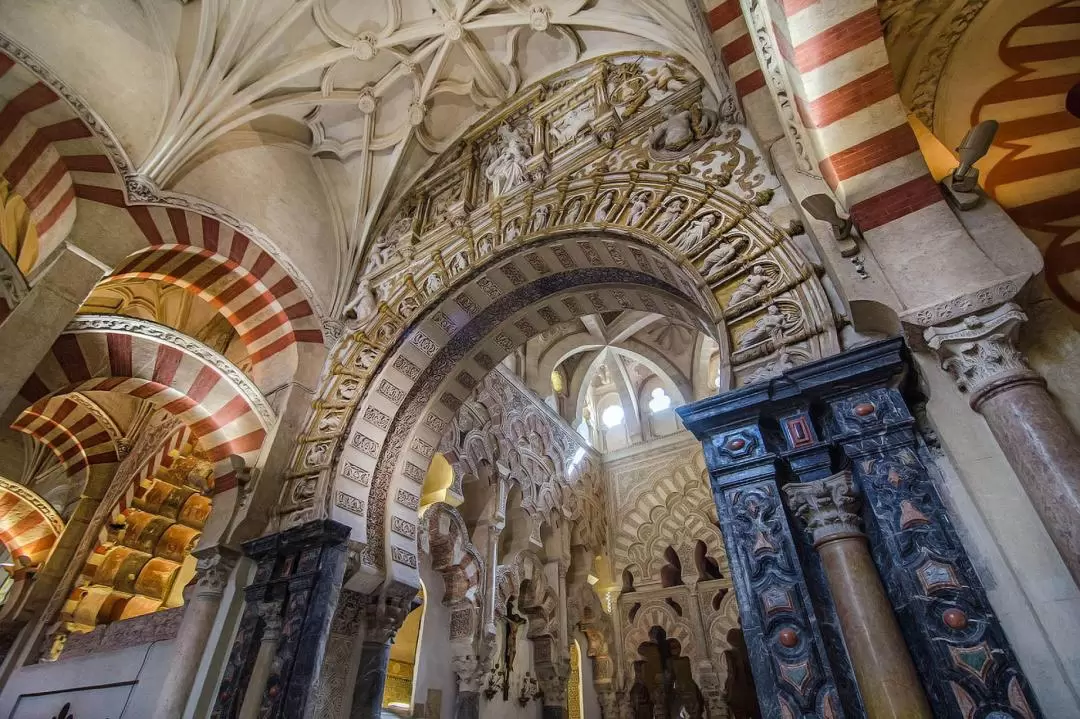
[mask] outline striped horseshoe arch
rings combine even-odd
[[[24,413],[42,415],[51,397],[75,391],[113,391],[146,400],[183,421],[214,463],[218,491],[232,487],[236,479],[230,455],[238,455],[249,466],[253,465],[276,415],[255,385],[233,365],[206,346],[162,325],[124,317],[85,315],[73,320],[23,387],[20,395],[33,406]]]
[[[26,487],[0,476],[0,540],[16,562],[38,567],[46,561],[64,529],[63,521],[53,508],[42,498]]]
[[[65,469],[69,477],[76,475],[91,465],[115,463],[119,461],[115,442],[116,437],[88,407],[78,402],[69,395],[47,396],[20,413],[11,425],[12,429],[28,434],[51,449]]]

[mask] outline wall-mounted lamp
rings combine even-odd
[[[950,175],[943,179],[941,184],[948,198],[961,210],[969,210],[977,205],[982,196],[978,189],[979,171],[973,165],[986,154],[998,129],[998,121],[986,120],[971,128],[957,148],[960,164]]]
[[[820,221],[828,222],[832,228],[835,242],[839,245],[842,257],[851,257],[858,254],[859,250],[856,242],[857,231],[850,217],[846,218],[840,216],[835,201],[828,194],[821,193],[805,197],[800,204],[811,216]]]

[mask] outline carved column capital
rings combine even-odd
[[[960,391],[969,393],[971,406],[977,410],[984,400],[1001,389],[1020,383],[1041,382],[1041,378],[1028,365],[1026,359],[1016,346],[1016,336],[1020,326],[1028,318],[1016,303],[1007,303],[989,311],[969,315],[954,323],[929,328],[924,332],[927,343],[937,353],[943,368],[953,376]]]
[[[392,640],[408,614],[414,607],[413,598],[388,598],[382,599],[372,596],[361,611],[360,620],[364,629],[363,642],[367,644],[387,644]]]
[[[225,588],[240,557],[240,552],[226,547],[219,546],[193,552],[197,559],[195,594],[196,598],[220,598],[223,594]]]
[[[478,656],[474,654],[457,655],[452,658],[452,666],[458,682],[458,690],[462,692],[480,692],[485,670]]]
[[[844,471],[826,478],[811,482],[789,484],[783,487],[790,510],[803,521],[814,545],[818,546],[830,540],[862,535],[858,510],[860,502],[853,485],[851,471]]]
[[[264,624],[263,624],[262,642],[275,642],[280,638],[283,625],[282,606],[281,602],[263,602],[258,605],[257,611]]]

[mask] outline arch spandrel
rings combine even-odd
[[[391,527],[415,524],[420,486],[439,438],[482,377],[507,354],[533,336],[582,313],[626,309],[663,314],[697,328],[717,341],[720,355],[719,388],[732,388],[762,373],[785,347],[787,359],[811,360],[840,351],[832,309],[813,265],[766,214],[786,201],[742,127],[716,125],[710,107],[716,104],[697,81],[686,81],[654,103],[613,109],[602,123],[598,118],[578,138],[554,149],[544,140],[550,117],[519,101],[491,114],[445,154],[388,212],[367,252],[361,282],[349,307],[356,329],[340,343],[293,462],[281,509],[287,526],[326,514],[352,527],[352,539],[363,544],[357,590],[370,590],[389,579],[406,591],[417,585],[415,542]],[[560,106],[550,99],[592,82],[599,102],[611,97],[610,73],[624,61],[607,57],[605,73],[576,75],[565,86],[547,80],[543,113]],[[679,112],[692,119],[693,140],[682,153],[663,146],[665,123]],[[522,166],[504,176],[490,169],[501,153],[521,158]],[[675,60],[649,57],[650,69]]]

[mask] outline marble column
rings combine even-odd
[[[182,716],[191,693],[195,678],[206,651],[209,637],[220,608],[226,585],[236,566],[240,555],[238,551],[222,546],[196,550],[197,566],[195,583],[186,590],[184,616],[174,644],[174,652],[153,719],[178,719]]]
[[[239,714],[237,719],[257,719],[266,686],[271,674],[273,663],[277,654],[277,647],[281,637],[282,621],[281,603],[268,602],[259,605],[257,612],[263,623],[261,639],[248,684],[245,691]]]
[[[229,719],[237,716],[247,696],[259,697],[258,715],[260,719],[277,719],[303,717],[316,688],[317,671],[321,663],[345,570],[348,527],[329,520],[318,520],[244,543],[244,554],[255,562],[256,568],[251,584],[244,590],[245,605],[210,719]],[[268,655],[264,640],[273,644],[269,662],[259,659]],[[281,620],[280,636],[275,637],[274,626]],[[268,607],[274,607],[279,614],[268,614]]]
[[[843,635],[860,690],[868,719],[933,719],[915,668],[869,552],[865,536],[860,529],[859,504],[849,471],[845,471],[820,480],[785,485],[784,490],[790,510],[804,522],[813,545],[821,558]]]
[[[927,343],[939,354],[943,367],[953,375],[961,391],[969,395],[971,407],[983,416],[1028,495],[1075,581],[1080,584],[1080,441],[1048,392],[1045,381],[1030,368],[1016,345],[1016,334],[1026,317],[1016,304],[1009,303],[988,312],[969,316],[957,323],[930,328],[926,332]]]
[[[485,672],[479,658],[473,654],[454,656],[452,663],[457,683],[457,691],[454,703],[453,719],[479,719],[480,695],[482,681]]]
[[[363,610],[361,618],[363,636],[349,719],[378,719],[381,715],[391,641],[412,607],[412,598],[388,598],[370,597]]]

